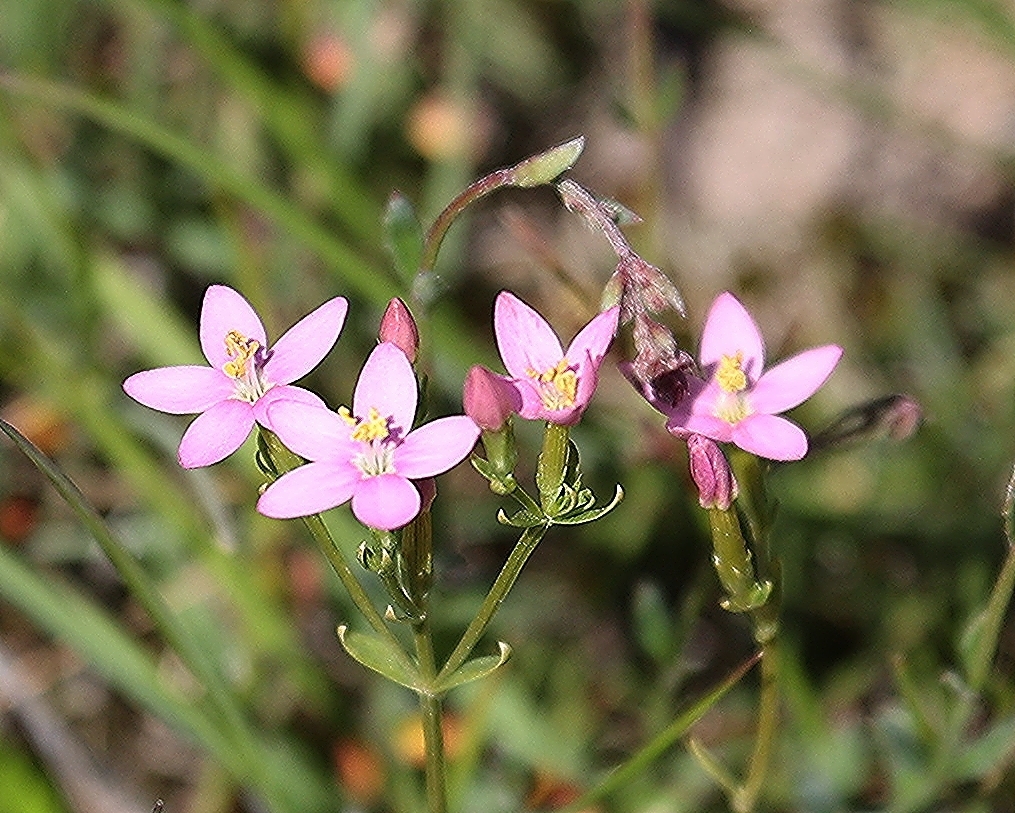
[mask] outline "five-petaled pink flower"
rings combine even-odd
[[[572,425],[578,421],[597,387],[599,368],[617,330],[619,307],[613,307],[598,314],[579,332],[565,352],[552,328],[540,314],[509,292],[502,290],[495,302],[494,323],[497,346],[505,366],[523,401],[519,413],[524,418],[542,420],[562,425]]]
[[[797,406],[812,395],[828,378],[842,355],[842,348],[836,345],[816,347],[798,354],[763,372],[765,357],[763,340],[758,327],[743,305],[731,293],[725,292],[717,297],[710,309],[702,335],[699,360],[704,379],[687,376],[688,391],[676,405],[662,408],[668,414],[667,430],[681,438],[695,433],[722,442],[731,442],[748,452],[772,460],[796,460],[805,456],[808,446],[807,436],[799,426],[776,414]]]
[[[212,285],[205,293],[200,319],[200,344],[210,366],[189,365],[160,368],[131,375],[122,385],[128,395],[148,407],[174,414],[201,413],[186,430],[178,450],[179,463],[187,469],[217,463],[241,446],[256,422],[271,430],[272,426],[266,412],[269,405],[284,399],[324,407],[317,395],[290,384],[312,370],[336,343],[349,306],[343,297],[333,298],[302,319],[269,348],[263,324],[246,299],[228,286]]]
[[[464,415],[441,418],[410,431],[417,402],[417,384],[410,364],[404,353],[392,343],[379,344],[368,357],[355,388],[351,412],[343,407],[337,412],[292,402],[276,402],[269,411],[275,432],[292,451],[311,461],[282,476],[263,493],[256,506],[261,513],[274,518],[290,518],[315,514],[352,500],[352,512],[364,525],[389,531],[407,524],[420,512],[421,495],[411,480],[426,478],[445,472],[469,454],[481,432],[472,419]]]

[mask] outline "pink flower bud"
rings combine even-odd
[[[687,439],[691,475],[699,491],[699,502],[703,508],[716,508],[724,511],[729,509],[738,492],[737,483],[728,463],[721,450],[715,442],[701,435],[691,434]]]
[[[482,366],[476,365],[471,368],[465,380],[463,388],[463,404],[465,413],[470,417],[485,431],[498,431],[502,429],[512,413],[518,412],[522,405],[521,395],[507,378],[494,373]]]
[[[419,333],[413,317],[406,304],[400,298],[392,298],[389,303],[381,320],[378,337],[381,342],[388,342],[393,344],[403,351],[411,363],[415,362],[419,344]]]

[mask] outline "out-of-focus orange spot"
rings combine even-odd
[[[8,495],[0,500],[0,537],[14,544],[22,542],[32,531],[37,523],[39,509],[38,502],[32,498],[20,495]]]
[[[46,455],[53,455],[66,445],[70,437],[69,427],[63,415],[50,405],[31,396],[26,395],[17,398],[6,405],[0,412],[1,417],[16,428]]]
[[[413,715],[406,718],[397,729],[394,742],[394,750],[397,757],[404,762],[420,769],[425,765],[425,746],[422,719],[419,715]],[[445,715],[442,724],[442,730],[446,759],[453,760],[463,746],[464,730],[460,719],[453,715]]]
[[[355,63],[355,57],[352,50],[345,40],[334,34],[322,34],[313,38],[304,49],[302,65],[305,74],[313,83],[326,92],[334,92],[346,84],[351,76]]]
[[[408,114],[406,138],[414,149],[427,159],[442,160],[471,154],[476,148],[480,140],[476,123],[462,105],[440,93],[430,93],[419,99]]]
[[[359,740],[344,739],[337,742],[333,749],[334,765],[339,782],[353,800],[364,806],[369,806],[378,800],[384,788],[385,780],[385,772],[380,758],[374,750]]]
[[[320,561],[315,551],[296,549],[286,557],[286,566],[291,592],[296,601],[306,604],[317,602],[322,596],[324,583],[322,577]]]
[[[535,778],[533,787],[528,796],[525,805],[526,809],[553,811],[564,807],[576,801],[581,795],[581,789],[575,784],[549,774],[539,773]],[[583,809],[580,813],[603,813],[598,806],[591,806]]]

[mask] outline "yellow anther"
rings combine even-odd
[[[739,351],[733,356],[722,355],[715,376],[715,380],[724,391],[731,393],[739,393],[746,389],[748,384],[747,378],[742,368],[743,358],[743,353]]]
[[[348,407],[342,405],[337,411],[338,416],[344,420],[348,425],[352,426],[356,425],[357,421],[355,417],[351,413]]]
[[[232,330],[225,337],[226,354],[232,359],[223,365],[223,371],[232,378],[239,379],[246,375],[248,362],[256,353],[260,346],[259,342],[247,338],[237,331]]]
[[[565,357],[554,366],[542,372],[531,370],[526,372],[544,386],[540,387],[540,398],[547,409],[558,410],[571,407],[575,402],[577,391],[577,376],[575,371],[571,369],[569,361]]]
[[[354,440],[364,442],[370,442],[376,440],[382,440],[388,437],[389,433],[388,423],[388,419],[381,416],[376,408],[371,407],[368,418],[359,422],[350,437]]]

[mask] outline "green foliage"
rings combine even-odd
[[[355,605],[302,532],[253,515],[259,473],[250,447],[212,471],[180,472],[173,453],[186,421],[136,408],[119,386],[136,369],[202,361],[194,323],[202,289],[213,280],[240,287],[264,314],[273,337],[327,296],[350,296],[350,319],[336,352],[308,381],[333,406],[348,401],[361,353],[375,341],[376,317],[390,296],[405,296],[419,318],[434,410],[458,408],[462,375],[472,362],[496,363],[488,323],[493,291],[509,285],[568,316],[594,301],[613,261],[577,252],[544,213],[539,190],[513,190],[450,233],[436,273],[419,281],[425,223],[472,179],[545,149],[595,121],[579,171],[646,220],[624,232],[686,289],[692,317],[680,327],[692,352],[701,304],[721,285],[747,292],[781,324],[771,355],[796,342],[797,314],[832,314],[824,339],[846,345],[846,361],[826,394],[795,416],[812,434],[833,412],[899,388],[921,402],[929,422],[903,446],[882,437],[774,469],[767,480],[781,507],[769,536],[767,505],[742,505],[745,533],[782,562],[783,722],[759,810],[1008,810],[1014,797],[1015,682],[1010,667],[1012,566],[1004,558],[999,487],[1015,453],[1015,317],[1011,234],[979,228],[980,211],[956,211],[948,222],[918,222],[845,201],[809,212],[801,231],[802,257],[767,249],[734,255],[725,279],[700,274],[695,259],[710,252],[714,233],[682,236],[661,188],[685,176],[662,158],[684,151],[685,105],[706,105],[709,44],[732,29],[760,41],[759,27],[712,3],[490,2],[190,3],[173,0],[6,0],[0,17],[0,409],[61,464],[44,479],[6,440],[0,452],[0,519],[12,498],[30,499],[36,522],[19,545],[0,540],[0,637],[58,661],[75,656],[116,695],[108,731],[154,717],[225,778],[228,808],[249,787],[275,811],[342,811],[348,790],[332,765],[332,746],[343,737],[375,745],[391,780],[365,810],[419,811],[418,777],[393,745],[408,706],[355,669],[332,632],[355,618]],[[724,617],[709,560],[709,533],[688,490],[681,447],[610,371],[574,438],[582,453],[581,479],[566,480],[570,445],[553,471],[523,471],[561,525],[600,517],[589,497],[624,483],[626,497],[600,524],[551,528],[504,607],[449,671],[428,685],[377,630],[344,635],[349,655],[405,685],[449,696],[469,735],[449,760],[460,810],[516,810],[543,780],[607,811],[722,811],[726,803],[681,744],[693,730],[722,764],[741,764],[749,749],[754,680],[724,681],[754,651],[744,619]],[[494,577],[511,540],[491,518],[511,504],[464,467],[439,483],[434,558],[437,656],[448,655]],[[792,64],[801,88],[915,141],[929,155],[984,155],[1010,179],[1011,145],[981,145],[922,120],[881,88],[816,75]],[[877,6],[904,26],[940,18],[981,38],[991,59],[1011,67],[1012,11],[996,1],[910,0]],[[62,810],[39,765],[5,741],[0,752],[0,811]],[[362,533],[343,508],[324,518],[336,551],[353,564]],[[70,510],[49,488],[67,471],[85,494]],[[170,778],[198,797],[210,781],[190,765]],[[528,241],[518,256],[482,240],[484,229]],[[55,681],[45,699],[71,718],[73,693]],[[519,425],[521,460],[533,460],[540,439]],[[536,504],[510,518],[537,529],[546,519]],[[364,577],[369,601],[385,606],[384,587]],[[677,259],[664,257],[666,240],[692,246]],[[629,174],[630,152],[653,170]],[[93,737],[97,727],[75,719],[76,734]],[[794,61],[793,45],[766,43]],[[494,216],[525,211],[533,222]]]

